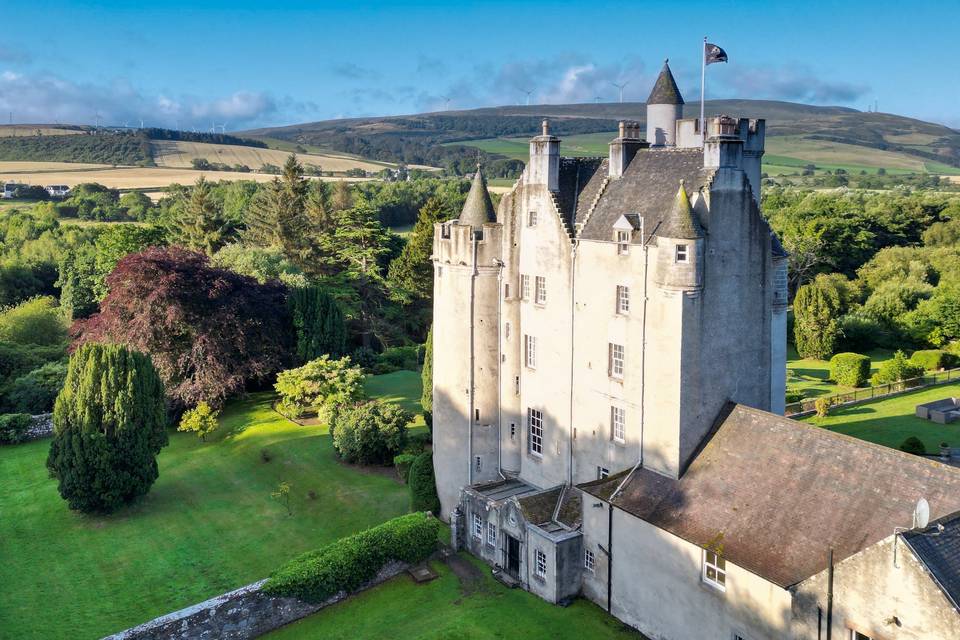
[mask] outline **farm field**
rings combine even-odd
[[[643,636],[607,614],[593,603],[579,598],[567,607],[554,606],[521,589],[509,589],[493,579],[487,566],[462,552],[445,562],[431,562],[440,577],[430,582],[417,585],[405,574],[336,605],[264,636],[267,640],[352,640],[356,638],[373,639],[481,639],[522,638],[532,640],[573,640],[583,638],[625,639],[642,640]]]
[[[192,159],[205,159],[211,162],[218,162],[233,166],[237,164],[245,165],[255,170],[266,164],[282,166],[292,151],[233,145],[177,141],[151,141],[155,162],[158,166],[173,168],[191,168]],[[326,171],[341,172],[356,168],[375,172],[394,165],[365,160],[342,154],[325,154],[307,153],[296,155],[302,164],[320,167]]]
[[[80,515],[67,509],[45,467],[50,439],[0,448],[0,556],[2,636],[21,639],[98,638],[262,578],[291,557],[408,511],[409,491],[389,470],[352,467],[337,462],[326,426],[298,426],[271,410],[272,394],[258,393],[232,402],[220,419],[221,427],[206,443],[189,434],[170,432],[170,444],[159,454],[160,477],[146,498],[105,518]],[[415,409],[419,399],[419,375],[411,371],[369,380],[367,385]],[[284,480],[292,486],[292,517],[269,495]]]
[[[36,136],[38,131],[42,135],[71,135],[84,133],[84,131],[78,128],[74,128],[60,127],[48,125],[0,125],[0,137]]]
[[[829,395],[854,390],[849,387],[842,387],[829,380],[829,361],[801,358],[792,344],[787,345],[787,386],[802,391],[807,398]],[[893,350],[878,349],[866,353],[871,359],[871,373],[877,372],[879,364],[893,357]]]
[[[908,437],[915,436],[923,442],[928,453],[938,452],[941,441],[956,446],[960,445],[960,423],[941,425],[914,416],[915,405],[960,394],[960,382],[925,389],[885,399],[835,410],[824,418],[808,417],[802,420],[840,433],[897,449]]]

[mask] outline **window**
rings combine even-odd
[[[688,262],[688,245],[684,244],[678,244],[675,248],[675,262],[680,263],[684,263]]]
[[[541,276],[535,276],[535,303],[541,305],[546,304],[546,286],[545,277]]]
[[[593,551],[589,549],[584,549],[584,568],[589,572],[593,573],[595,569],[595,555]]]
[[[609,470],[606,468],[597,465],[597,479],[599,480],[606,479],[609,475]]]
[[[714,552],[705,549],[703,552],[703,561],[702,580],[706,583],[721,590],[725,590],[725,580],[726,576],[725,565],[725,560]]]
[[[535,576],[542,579],[546,576],[547,563],[546,554],[542,550],[538,549],[535,552]]]
[[[525,335],[525,364],[527,368],[536,369],[536,340],[535,336]]]
[[[480,421],[480,411],[478,407],[476,410],[475,408],[475,421],[478,422]]]
[[[622,379],[624,375],[625,350],[623,345],[609,343],[609,356],[608,373],[612,378]]]
[[[510,437],[512,441],[515,437],[516,433],[516,427],[515,423],[511,423],[510,426]]]
[[[543,416],[541,411],[532,408],[528,408],[528,448],[529,452],[535,455],[542,456],[543,450]]]
[[[521,298],[524,300],[529,300],[530,296],[530,280],[529,275],[521,275],[520,278]]]
[[[850,629],[850,640],[872,640],[872,638],[858,631]]]
[[[527,225],[529,227],[533,227],[537,226],[538,215],[536,210],[532,210],[528,212]]]
[[[510,287],[509,283],[505,283],[504,286],[504,297],[505,299],[509,299],[510,295]]]
[[[473,515],[473,537],[479,540],[482,540],[483,524],[481,516],[475,513]]]
[[[515,376],[514,384],[515,388],[515,395],[519,395],[520,393],[520,378],[519,376]]]
[[[617,251],[619,255],[625,255],[629,254],[630,238],[630,233],[627,231],[618,230],[616,233]]]
[[[490,522],[487,526],[487,545],[491,547],[495,547],[497,539],[497,528],[494,523]]]
[[[442,277],[442,268],[443,267],[439,266],[437,268],[437,276],[438,278]]]
[[[511,325],[508,321],[506,324],[505,322],[505,339],[509,341],[510,335],[510,329]]]
[[[482,457],[480,456],[475,456],[475,468],[476,472],[480,472],[482,469]]]
[[[630,308],[629,287],[621,285],[616,286],[616,310],[617,314],[628,315]]]
[[[611,406],[611,436],[614,441],[622,443],[625,441],[625,410],[623,407]]]

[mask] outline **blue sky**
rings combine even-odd
[[[644,100],[663,59],[668,56],[685,97],[692,102],[699,93],[699,53],[703,35],[728,50],[730,63],[709,67],[707,97],[763,98],[866,108],[877,100],[880,110],[936,121],[960,128],[960,66],[956,42],[960,0],[920,2],[723,2],[521,2],[319,2],[173,1],[154,3],[11,0],[0,14],[0,122],[44,122],[92,123],[97,112],[105,122],[207,128],[215,121],[230,130],[333,118],[524,103],[531,88],[533,103],[615,101],[613,82],[627,82],[625,100]]]

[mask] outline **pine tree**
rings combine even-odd
[[[432,196],[420,210],[417,221],[400,255],[389,265],[388,278],[392,298],[404,304],[417,302],[431,303],[433,291],[433,265],[430,258],[432,254],[434,225],[446,219],[442,201]]]
[[[432,432],[433,386],[433,335],[431,326],[426,338],[424,360],[421,374],[422,382],[422,388],[421,403],[425,420],[429,430]]]
[[[190,249],[199,250],[211,255],[229,241],[233,234],[232,225],[224,218],[221,206],[213,194],[210,184],[202,175],[190,191],[181,216],[174,222],[169,231],[175,243]]]
[[[345,354],[347,333],[343,314],[336,300],[326,291],[320,287],[313,286],[291,290],[288,300],[296,336],[296,357],[302,364],[326,354],[335,359]]]
[[[159,474],[156,456],[167,443],[166,416],[163,385],[148,356],[117,345],[87,344],[79,347],[71,358],[64,387],[56,401],[53,416],[55,434],[46,465],[58,482],[58,490],[71,508],[86,512],[109,512],[147,493]]]

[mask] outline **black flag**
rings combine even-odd
[[[711,43],[705,43],[705,64],[707,65],[720,62],[728,62],[728,58],[726,53],[723,49],[716,45]]]

